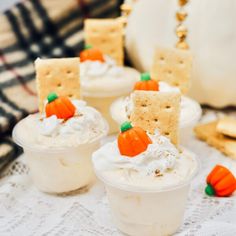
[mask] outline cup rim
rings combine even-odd
[[[99,172],[94,166],[94,169],[95,173],[99,180],[101,180],[106,187],[106,185],[123,191],[142,193],[158,193],[172,191],[183,187],[191,183],[191,182],[198,173],[201,166],[200,160],[199,159],[196,154],[189,150],[185,148],[181,147],[183,151],[183,152],[187,153],[192,156],[196,163],[196,167],[195,168],[189,177],[179,183],[160,188],[146,188],[135,186],[130,185],[121,183],[117,183],[111,182],[112,181],[106,179],[103,175],[97,172]]]
[[[112,90],[110,89],[106,91],[87,91],[86,87],[85,89],[82,82],[82,85],[81,85],[83,89],[82,94],[83,97],[96,98],[102,98],[106,97],[106,98],[110,97],[114,97],[114,98],[127,95],[128,94],[131,92],[130,86],[127,86],[122,89],[122,91],[118,90],[115,88]],[[127,71],[131,71],[135,73],[136,75],[132,77],[138,76],[136,77],[139,78],[140,72],[134,68],[125,66],[124,69],[125,70]],[[130,81],[130,85],[136,82],[136,79],[132,78],[132,81]]]
[[[202,110],[199,103],[196,101],[186,96],[183,95],[180,97],[192,102],[191,103],[194,105],[194,110],[195,110],[194,114],[196,114],[190,119],[186,120],[186,119],[181,122],[181,120],[180,118],[179,127],[180,129],[184,129],[188,127],[190,127],[196,124],[200,118],[202,114]],[[123,102],[127,96],[122,96],[113,101],[110,107],[110,114],[112,118],[116,123],[120,124],[120,123],[117,118],[117,117],[114,116],[114,112],[113,112],[117,105],[119,103]]]
[[[39,145],[34,147],[29,144],[25,144],[23,140],[21,140],[17,134],[17,130],[22,121],[28,117],[29,116],[27,116],[16,124],[13,129],[12,134],[13,141],[19,146],[25,149],[33,151],[42,152],[53,153],[66,152],[69,150],[67,149],[74,150],[75,150],[79,148],[85,148],[85,147],[93,144],[99,141],[108,134],[109,130],[109,126],[106,120],[103,117],[102,119],[104,127],[103,131],[105,131],[102,134],[90,140],[86,143],[79,144],[76,146],[72,147],[68,146],[64,147],[45,147],[39,146]]]

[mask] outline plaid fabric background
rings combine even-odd
[[[71,57],[76,56],[83,47],[83,19],[88,17],[93,18],[115,17],[119,15],[119,6],[122,2],[117,0],[28,0],[19,3],[9,10],[0,15],[0,20],[1,24],[0,31],[0,175],[2,169],[11,161],[21,154],[22,150],[13,143],[10,137],[13,126],[21,119],[30,113],[37,112],[37,98],[35,81],[34,60],[38,57]]]

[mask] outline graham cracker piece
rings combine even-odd
[[[61,96],[67,96],[71,98],[80,99],[81,95],[80,90],[80,85],[79,64],[79,60],[76,56],[76,58],[46,59],[39,59],[39,58],[35,61],[36,75],[37,87],[38,91],[39,103],[39,111],[43,113],[44,102],[50,92],[54,92]]]
[[[192,56],[190,52],[188,51],[178,49],[166,48],[162,48],[158,47],[155,52],[153,63],[151,69],[151,77],[156,80],[165,82],[171,85],[172,86],[178,87],[183,94],[185,94],[188,92],[190,85],[190,79],[192,72]]]
[[[173,144],[177,145],[178,143],[179,116],[180,112],[180,101],[181,97],[180,93],[172,92],[159,93],[154,91],[136,91],[132,94],[133,106],[133,110],[131,114],[130,119],[133,125],[138,126],[153,134],[157,128],[161,134],[166,136],[170,139]]]
[[[236,138],[236,119],[231,117],[225,117],[221,119],[220,119],[218,123],[216,128],[218,132],[219,132],[225,135],[229,136],[233,138]]]
[[[232,159],[236,159],[236,140],[232,138],[226,136],[221,133],[217,132],[217,127],[218,121],[214,121],[209,123],[197,125],[194,129],[196,135],[199,139],[204,141],[210,145],[216,148],[224,154],[232,158]]]
[[[85,20],[85,40],[86,44],[92,45],[92,46],[100,49],[104,54],[108,55],[114,59],[117,63],[119,65],[123,65],[124,61],[123,36],[123,25],[121,21],[117,19],[89,19]]]

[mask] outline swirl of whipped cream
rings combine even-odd
[[[40,125],[39,126],[40,134],[47,136],[56,136],[58,132],[58,129],[60,124],[60,120],[58,119],[57,119],[56,115],[53,115],[47,118],[43,118],[42,122],[38,124]]]
[[[119,77],[124,73],[124,71],[122,67],[116,65],[116,63],[113,59],[106,55],[104,56],[105,62],[96,61],[92,61],[88,60],[83,62],[80,64],[80,68],[81,78],[85,77],[88,78],[92,79],[100,77],[98,78],[100,78],[106,75],[106,76]]]
[[[63,136],[78,133],[78,138],[79,136],[80,138],[79,133],[84,140],[85,140],[89,139],[90,131],[92,130],[96,130],[97,123],[100,119],[101,121],[101,116],[96,110],[91,107],[86,106],[86,102],[79,100],[72,100],[73,105],[76,107],[76,111],[74,117],[72,117],[66,121],[62,120],[64,119],[59,119],[54,115],[47,118],[46,117],[42,119],[42,120],[39,124],[39,132],[41,135],[54,137],[57,136]]]
[[[121,155],[118,148],[117,141],[112,142],[105,145],[93,154],[93,161],[95,168],[101,171],[116,169],[129,169],[134,170],[138,172],[142,175],[151,175],[162,174],[170,169],[174,168],[176,160],[180,156],[179,152],[175,147],[169,140],[169,139],[157,133],[154,135],[149,135],[153,143],[149,145],[146,151],[132,158],[125,156]]]

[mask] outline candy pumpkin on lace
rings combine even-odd
[[[227,197],[229,196],[235,191],[236,187],[236,180],[233,174],[225,167],[217,164],[207,177],[206,182],[207,182],[207,186],[205,189],[205,193],[210,196]]]
[[[93,61],[98,61],[102,62],[106,61],[104,59],[103,53],[98,49],[94,48],[90,45],[86,45],[84,50],[80,53],[80,61],[83,62],[88,60]]]
[[[53,115],[56,115],[58,119],[68,119],[74,116],[76,109],[74,105],[72,103],[69,98],[65,97],[58,97],[56,93],[50,93],[47,98],[48,102],[46,105],[45,112],[46,110],[46,117],[49,117]]]
[[[118,147],[121,155],[127,156],[129,157],[133,157],[143,152],[147,149],[148,145],[152,143],[151,139],[149,137],[145,131],[142,128],[138,127],[133,127],[130,122],[124,122],[121,126],[121,132],[118,137]]]
[[[153,91],[159,91],[159,86],[158,82],[152,79],[151,78],[149,73],[144,73],[140,75],[142,76],[141,77],[140,81],[136,82],[135,87],[134,85],[134,90],[138,90]]]

